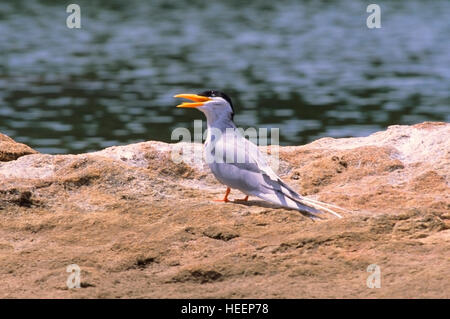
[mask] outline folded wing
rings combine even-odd
[[[324,203],[303,197],[280,179],[270,167],[257,146],[238,134],[228,135],[223,139],[216,142],[214,152],[216,156],[219,156],[218,160],[210,165],[212,171],[218,180],[232,188],[236,188],[248,195],[256,196],[262,199],[286,208],[294,209],[310,217],[314,218],[326,211],[340,218],[341,216],[329,208],[325,207],[326,203]],[[222,150],[220,155],[218,150]]]

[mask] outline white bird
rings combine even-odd
[[[205,143],[205,151],[208,164],[212,172],[219,182],[227,186],[225,197],[217,201],[229,202],[228,198],[231,188],[240,190],[247,197],[236,201],[247,201],[249,196],[255,196],[285,208],[294,209],[311,218],[318,218],[320,214],[326,211],[338,217],[342,217],[329,207],[345,210],[337,206],[325,203],[302,196],[281,180],[268,164],[256,145],[247,140],[239,131],[233,121],[234,111],[231,99],[225,94],[219,91],[207,91],[197,94],[178,94],[173,97],[189,99],[194,102],[184,102],[176,107],[189,108],[196,108],[205,114],[207,121],[207,137]]]

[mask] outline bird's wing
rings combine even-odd
[[[223,183],[233,188],[236,188],[249,195],[256,196],[268,201],[287,208],[295,209],[310,216],[315,216],[323,212],[313,207],[320,206],[318,203],[309,202],[281,180],[279,176],[272,170],[257,146],[238,134],[229,135],[224,139],[219,140],[215,145],[215,149],[222,149],[222,163],[216,163],[211,167],[215,176]],[[334,212],[326,208],[320,208],[335,214]],[[245,161],[241,160],[244,155]]]
[[[353,211],[345,209],[339,206],[308,198],[299,194],[282,180],[272,169],[267,163],[266,158],[259,150],[257,146],[244,138],[245,142],[244,143],[248,144],[248,148],[252,151],[250,157],[253,157],[263,175],[269,176],[271,180],[271,184],[275,183],[279,185],[285,195],[289,197],[293,197],[292,200],[299,201],[303,204],[308,206],[312,206],[328,212],[332,214],[337,217],[342,218],[342,216],[330,208],[334,208],[343,211],[347,213],[353,213]],[[274,187],[278,189],[278,186]]]

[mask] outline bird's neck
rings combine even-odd
[[[215,143],[219,140],[221,136],[226,134],[227,133],[227,129],[236,129],[236,125],[234,123],[230,118],[226,118],[222,117],[220,118],[216,118],[213,122],[210,117],[209,119],[207,116],[207,137],[205,142],[205,146],[209,146],[214,147]]]
[[[224,114],[210,113],[211,114],[206,114],[207,124],[208,129],[214,128],[219,130],[224,131],[228,128],[236,128],[236,126],[228,114]]]

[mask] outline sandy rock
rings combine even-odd
[[[16,159],[22,156],[30,154],[36,154],[37,152],[28,146],[24,144],[15,142],[14,140],[4,134],[0,133],[0,162],[5,161],[11,161]]]
[[[427,122],[412,126],[395,126],[363,138],[321,139],[305,146],[281,147],[278,174],[303,195],[354,210],[342,218],[313,222],[294,211],[278,208],[254,198],[247,203],[218,203],[211,200],[223,195],[225,188],[215,180],[204,163],[195,159],[202,145],[172,144],[151,141],[123,146],[114,146],[98,152],[76,155],[52,155],[40,154],[0,133],[0,297],[202,297],[254,298],[373,297],[449,297],[450,241],[450,124]],[[369,264],[379,264],[382,276],[382,288],[369,289],[366,284]],[[68,289],[66,266],[76,263],[81,269],[81,289]],[[181,146],[194,147],[186,162],[174,163]],[[232,190],[235,199],[243,195]]]

